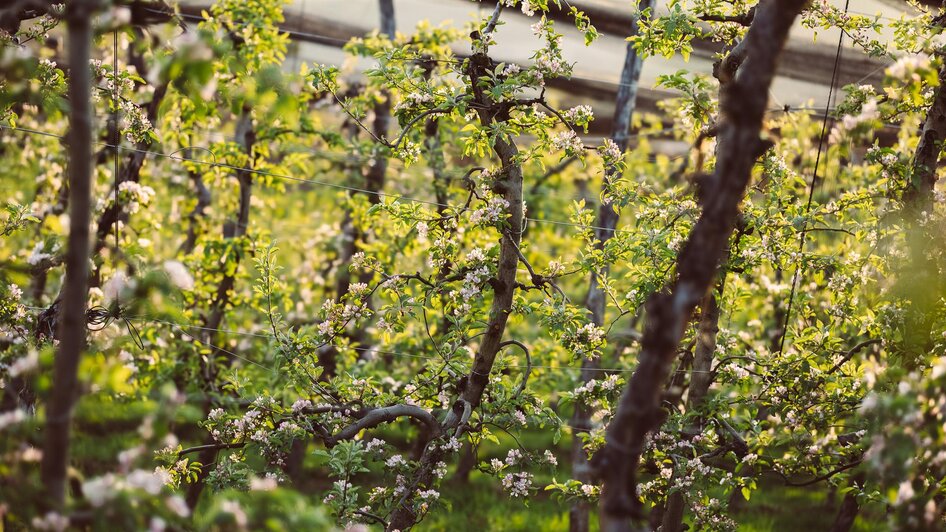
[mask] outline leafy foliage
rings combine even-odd
[[[220,0],[193,27],[125,25],[125,6],[110,7],[92,60],[97,132],[89,345],[80,369],[84,396],[77,402],[71,475],[74,488],[67,508],[46,508],[39,476],[44,405],[52,384],[63,247],[70,228],[67,200],[68,73],[50,39],[61,32],[56,9],[0,37],[0,187],[10,191],[0,223],[0,501],[0,515],[12,528],[103,528],[286,529],[437,520],[453,504],[440,489],[450,470],[465,470],[515,500],[598,501],[602,486],[574,479],[559,447],[575,438],[591,456],[605,445],[605,431],[636,362],[645,301],[672,277],[676,257],[701,211],[703,178],[715,165],[713,131],[718,115],[718,82],[683,70],[657,80],[680,97],[662,103],[663,118],[634,116],[638,142],[624,154],[610,138],[593,147],[583,136],[595,119],[589,105],[561,109],[546,82],[573,74],[550,10],[566,11],[589,46],[598,35],[587,16],[565,2],[504,0],[499,4],[533,18],[533,53],[528,64],[495,62],[489,56],[494,29],[511,10],[469,23],[468,32],[421,22],[410,34],[372,33],[345,44],[346,56],[371,63],[359,77],[341,66],[305,64],[290,72],[282,0]],[[944,67],[932,13],[897,21],[854,15],[815,1],[802,22],[810,28],[841,28],[870,56],[896,55],[881,85],[849,85],[819,157],[821,122],[806,112],[771,112],[765,118],[771,146],[760,156],[715,292],[720,309],[705,371],[692,363],[705,337],[700,315],[689,325],[664,398],[666,419],[645,448],[640,495],[650,509],[665,508],[678,495],[695,529],[735,530],[742,516],[723,501],[764,497],[778,485],[828,486],[866,508],[883,508],[891,529],[936,529],[943,516],[945,304],[942,185],[929,190],[931,207],[912,217],[909,191],[923,184],[914,156],[923,125],[942,85]],[[640,31],[629,39],[640,56],[689,57],[695,41],[706,38],[730,48],[743,38],[753,2],[674,0],[663,9],[640,12]],[[596,326],[582,302],[592,275],[607,297],[605,322]],[[601,204],[621,214],[622,225],[601,247],[594,214]],[[648,140],[656,134],[692,145],[684,156],[667,157]],[[565,421],[578,403],[590,406],[591,428],[571,427]],[[709,375],[708,395],[696,405],[687,400],[700,371]],[[600,376],[582,382],[578,369],[581,359],[597,360]],[[483,375],[489,334],[500,334]],[[112,57],[111,32],[118,34],[120,57]],[[479,382],[484,391],[471,402],[467,394]],[[810,175],[822,176],[809,200]]]

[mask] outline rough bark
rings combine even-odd
[[[747,56],[732,82],[721,90],[720,101],[721,117],[717,165],[708,187],[702,213],[677,259],[676,277],[667,288],[651,296],[647,304],[647,318],[638,365],[621,399],[607,432],[607,443],[593,460],[603,482],[601,505],[601,528],[605,531],[638,530],[643,512],[642,504],[637,495],[637,469],[647,436],[661,422],[660,396],[686,325],[694,309],[710,288],[734,227],[753,166],[768,145],[760,136],[769,90],[780,54],[794,20],[806,4],[805,0],[762,0],[746,38]]]
[[[623,154],[627,150],[630,125],[636,105],[638,87],[643,59],[635,50],[633,43],[628,42],[616,101],[611,138]],[[571,424],[573,429],[572,446],[572,477],[584,483],[593,483],[593,475],[588,456],[578,435],[591,429],[591,407],[580,400],[576,402]],[[591,273],[585,304],[593,323],[598,326],[604,325],[606,306],[606,295],[601,285],[600,277],[607,277],[610,268],[607,262],[600,272]],[[599,207],[595,226],[596,246],[600,251],[613,236],[620,216],[611,204],[602,203]],[[569,524],[571,532],[588,532],[591,504],[577,500],[570,505]],[[595,377],[599,365],[596,359],[584,357],[579,380],[584,384]],[[605,171],[602,186],[603,192],[608,192],[616,179],[621,178],[621,166],[611,165]],[[628,33],[632,36],[638,34],[638,17],[634,16]],[[653,7],[655,0],[643,0],[638,7],[639,12]]]
[[[47,409],[41,477],[46,488],[49,504],[55,508],[64,507],[72,413],[78,394],[78,366],[86,341],[86,312],[88,292],[92,175],[92,130],[91,81],[90,70],[84,66],[89,62],[92,40],[91,17],[98,4],[97,0],[75,0],[67,5],[66,17],[68,32],[70,73],[68,83],[70,100],[69,165],[70,194],[69,211],[71,221],[66,254],[66,274],[62,302],[61,339],[53,370],[53,384]]]
[[[942,66],[939,72],[939,84],[935,90],[932,104],[927,113],[919,139],[912,167],[912,181],[908,183],[904,199],[908,209],[918,212],[931,212],[933,191],[938,178],[936,173],[946,138],[946,66]]]

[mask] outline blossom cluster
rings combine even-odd
[[[504,219],[506,215],[506,210],[510,205],[508,201],[500,197],[490,197],[484,206],[473,211],[470,216],[470,222],[475,225],[480,226],[491,226],[495,225]]]
[[[565,331],[562,335],[562,344],[577,357],[584,357],[592,359],[597,358],[600,354],[600,350],[605,346],[605,331],[600,327],[590,322],[576,328],[572,327]]]
[[[155,196],[155,191],[152,187],[143,185],[134,181],[124,181],[119,184],[118,191],[118,198],[124,211],[129,214],[137,214],[142,206],[148,207]],[[113,203],[115,199],[113,193],[112,198]]]
[[[568,156],[579,156],[583,153],[584,145],[577,133],[570,129],[566,131],[560,132],[552,136],[551,141],[551,145],[554,150],[562,151]]]

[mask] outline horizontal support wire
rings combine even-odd
[[[205,161],[159,152],[100,142],[94,144],[108,148],[129,152],[143,154],[171,160],[250,173],[279,179],[361,193],[376,195],[398,201],[403,201],[450,209],[458,206],[403,195],[381,192],[323,181],[304,178],[246,167],[211,161]],[[597,226],[557,220],[551,220],[527,217],[527,221],[541,224],[545,224],[574,227],[584,229],[611,230],[606,228]],[[16,131],[65,140],[66,136],[34,129],[22,127],[16,127],[0,124],[0,129]],[[616,229],[614,233],[631,233],[627,230]]]

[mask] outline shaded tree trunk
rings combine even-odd
[[[223,226],[223,238],[228,239],[242,238],[246,235],[249,221],[251,202],[253,173],[245,169],[238,169],[236,173],[239,197],[238,208],[233,219],[226,221]],[[218,334],[216,330],[220,327],[230,303],[230,294],[235,285],[236,275],[235,271],[231,274],[225,274],[218,286],[209,311],[204,320],[207,330],[206,342],[213,345],[218,342]],[[253,157],[253,152],[256,141],[256,133],[252,122],[251,111],[250,107],[244,107],[237,123],[235,133],[236,139],[249,159],[247,165],[250,169],[254,166]],[[205,376],[211,382],[215,376],[213,360],[211,361],[210,370]],[[215,358],[221,353],[218,348],[213,348]],[[240,263],[240,255],[236,259]]]
[[[201,362],[204,389],[214,389],[217,376],[217,358],[224,354],[219,346],[220,342],[218,329],[222,323],[230,303],[230,294],[235,285],[236,270],[231,274],[225,274],[218,286],[210,307],[204,318],[204,336],[202,342],[211,348],[211,355],[208,362]],[[237,211],[234,218],[224,223],[222,232],[225,239],[240,238],[245,236],[248,228],[252,190],[252,172],[240,169],[236,171],[240,198]],[[202,465],[196,481],[188,486],[186,497],[186,502],[191,509],[195,508],[204,487],[206,478],[209,474],[217,457],[219,450],[215,448],[208,448],[201,451],[197,459]],[[236,126],[235,136],[248,158],[248,167],[253,168],[253,152],[256,141],[256,135],[249,107],[244,107]],[[209,438],[205,443],[213,443],[213,439]],[[207,409],[214,405],[208,404]]]
[[[66,17],[68,32],[70,73],[68,83],[70,101],[69,162],[70,199],[69,203],[70,225],[66,256],[66,276],[64,284],[59,348],[54,362],[52,391],[48,404],[41,475],[51,507],[60,508],[64,507],[70,442],[70,427],[73,409],[79,395],[78,370],[81,354],[85,346],[87,333],[86,312],[88,293],[92,176],[92,135],[91,74],[88,66],[92,41],[91,17],[98,4],[97,0],[75,0],[66,6]]]
[[[197,202],[187,217],[188,222],[187,235],[184,241],[179,248],[178,253],[182,255],[186,255],[192,253],[196,245],[198,234],[198,227],[200,220],[205,214],[206,208],[210,206],[212,198],[210,191],[204,182],[200,172],[193,169],[188,172],[190,179],[195,187]],[[192,158],[192,150],[188,148],[183,152],[184,158]]]
[[[469,476],[476,464],[477,458],[476,449],[471,442],[466,442],[463,446],[452,480],[458,484],[467,484],[469,480]]]
[[[644,59],[636,52],[633,43],[628,42],[616,102],[611,138],[623,154],[627,149],[630,126],[636,104],[638,85]],[[572,478],[587,484],[593,483],[593,473],[588,456],[577,433],[591,431],[591,407],[578,399],[570,424],[572,428]],[[594,324],[599,327],[604,324],[606,309],[606,295],[599,279],[607,276],[610,268],[606,263],[600,272],[591,274],[585,305]],[[603,203],[599,207],[596,220],[596,246],[600,251],[614,234],[619,216],[612,205]],[[591,503],[576,501],[571,504],[569,515],[570,532],[588,532]],[[599,364],[596,359],[585,357],[582,361],[580,379],[583,384],[597,376]],[[615,180],[621,177],[622,169],[621,165],[610,165],[606,170],[602,185],[603,192],[609,192]],[[642,11],[653,7],[655,0],[643,0],[637,8]],[[633,36],[638,33],[638,24],[636,16],[632,22],[629,34]]]
[[[929,252],[930,243],[938,241],[939,235],[931,232],[931,225],[926,223],[926,217],[933,214],[933,192],[938,178],[937,171],[946,138],[946,64],[939,69],[939,84],[935,89],[932,104],[928,110],[919,139],[910,175],[911,179],[904,194],[904,221],[908,250],[908,259],[902,271],[898,289],[908,303],[904,316],[903,333],[905,355],[903,362],[910,368],[915,368],[919,354],[931,351],[935,343],[933,327],[943,285],[943,281],[934,254]]]
[[[460,395],[442,423],[445,434],[453,431],[457,438],[461,435],[470,412],[478,407],[483,397],[495,359],[502,347],[502,341],[517,286],[516,275],[519,258],[519,247],[523,226],[523,174],[518,158],[519,152],[514,142],[500,137],[494,142],[493,149],[500,161],[502,169],[491,188],[508,202],[508,224],[501,237],[496,276],[492,281],[493,297],[489,318],[469,374],[463,379]],[[446,452],[437,445],[427,445],[407,495],[392,514],[386,530],[405,530],[414,525],[418,517],[413,508],[413,492],[433,485],[433,469]],[[491,60],[484,53],[475,53],[469,60],[470,85],[480,122],[485,126],[510,120],[509,108],[495,104],[480,81],[491,71]],[[492,19],[496,21],[503,8],[499,3]],[[494,21],[486,29],[496,26]]]
[[[365,241],[367,236],[362,229],[357,226],[351,215],[351,211],[346,210],[342,228],[342,243],[337,272],[335,293],[337,302],[348,293],[352,280],[348,267],[353,256],[358,252],[360,243]],[[373,160],[365,174],[364,188],[369,202],[373,205],[380,203],[381,197],[378,192],[383,191],[388,163],[387,157],[382,154],[380,145],[376,145]],[[373,107],[375,116],[372,125],[372,135],[382,139],[386,137],[390,128],[391,116],[390,95],[386,92],[382,92],[382,100]],[[381,32],[393,40],[396,32],[393,0],[379,0]],[[334,345],[326,345],[318,354],[319,362],[323,369],[321,378],[326,379],[336,375],[338,352]],[[356,342],[362,340],[363,331],[359,330],[352,335]],[[371,274],[367,274],[359,280],[363,282],[370,280]]]
[[[837,513],[831,528],[831,532],[847,532],[851,530],[856,520],[860,508],[856,498],[857,488],[845,494]],[[853,481],[855,485],[862,485],[864,481],[865,475],[862,473],[856,475]]]

